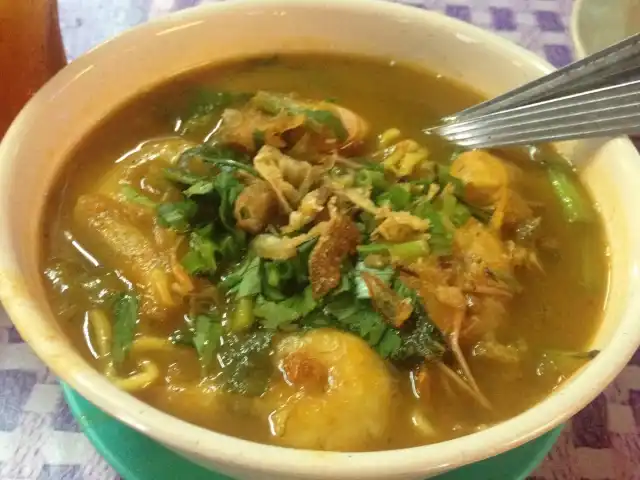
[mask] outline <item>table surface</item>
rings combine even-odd
[[[79,430],[64,402],[57,380],[21,340],[4,313],[0,310],[0,480],[113,480],[119,478],[96,452]],[[532,478],[539,480],[634,480],[640,480],[640,351],[611,386],[571,421],[551,453]],[[400,2],[445,13],[493,31],[538,53],[558,67],[572,61],[572,47],[568,29],[572,0],[404,0]],[[74,58],[91,47],[127,28],[172,11],[202,3],[198,0],[58,0],[66,46],[70,58]]]

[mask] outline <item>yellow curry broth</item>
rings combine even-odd
[[[484,409],[432,363],[418,370],[403,363],[393,364],[378,357],[350,374],[372,388],[394,391],[389,404],[361,406],[372,418],[355,415],[354,422],[367,423],[363,428],[372,438],[351,438],[342,443],[338,437],[351,435],[347,424],[317,443],[303,435],[287,443],[286,416],[291,415],[284,400],[278,405],[281,392],[270,389],[260,397],[223,392],[215,387],[212,374],[203,383],[196,349],[178,342],[151,349],[133,345],[119,375],[135,372],[141,361],[153,361],[160,373],[159,379],[134,394],[144,401],[187,421],[228,434],[266,443],[341,450],[381,450],[427,444],[461,436],[518,414],[548,395],[559,383],[584,363],[582,359],[559,360],[554,351],[583,352],[598,326],[605,298],[608,265],[601,223],[568,223],[543,166],[503,151],[501,157],[511,159],[523,172],[519,191],[542,216],[541,233],[549,245],[537,252],[543,270],[525,269],[517,271],[518,288],[508,303],[506,319],[492,333],[511,353],[526,344],[525,353],[516,361],[499,361],[483,355],[477,341],[461,344],[479,388],[492,406]],[[478,94],[438,75],[403,65],[356,57],[306,55],[244,61],[188,74],[137,98],[106,120],[79,145],[51,196],[43,238],[43,267],[50,281],[60,262],[78,265],[104,281],[105,289],[126,286],[125,266],[79,225],[73,214],[80,196],[98,191],[108,173],[142,157],[144,152],[135,148],[142,142],[175,135],[176,120],[194,87],[204,85],[218,91],[255,91],[296,92],[305,98],[336,101],[367,120],[371,129],[363,150],[374,149],[377,134],[394,127],[428,149],[431,161],[447,162],[454,152],[451,146],[420,131],[443,116],[480,101]],[[103,370],[105,359],[99,360],[87,315],[94,305],[81,288],[59,288],[84,278],[73,268],[50,289],[50,299],[68,336],[87,359]],[[165,340],[182,327],[190,311],[189,301],[147,311],[144,298],[136,335]],[[323,421],[334,421],[332,403],[318,403],[310,407],[308,416],[297,421],[322,437]],[[144,212],[128,221],[147,238],[154,238],[152,217]],[[162,168],[150,173],[142,171],[155,179],[159,196],[176,197],[171,185],[162,183]],[[158,259],[171,250],[183,254],[187,242],[172,237],[162,240],[172,247],[158,252]],[[585,248],[589,248],[588,267],[594,284],[583,286]],[[202,131],[185,134],[186,140],[197,143],[204,141]],[[370,358],[354,344],[352,358]],[[270,363],[279,353],[274,351],[260,362]],[[171,271],[171,258],[163,264],[159,268]],[[276,369],[271,381],[283,375]],[[377,362],[386,370],[383,376]],[[84,257],[78,246],[86,250]]]

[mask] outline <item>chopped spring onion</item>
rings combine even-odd
[[[592,213],[589,209],[582,193],[570,175],[560,166],[553,165],[548,168],[548,175],[554,190],[561,203],[566,218],[570,223],[581,222],[587,222],[591,220]]]
[[[394,185],[377,197],[376,202],[380,205],[390,205],[395,210],[404,210],[408,208],[411,202],[412,196],[408,189],[400,185]]]
[[[367,168],[363,168],[357,171],[355,178],[355,185],[361,187],[371,187],[375,189],[383,190],[387,188],[388,183],[385,177],[384,172],[371,169]]]
[[[422,256],[428,255],[430,251],[429,245],[426,240],[415,240],[407,242],[394,244],[382,243],[375,243],[357,246],[358,251],[363,254],[387,252],[394,257],[400,258],[404,260],[408,260]]]
[[[235,333],[247,330],[254,322],[254,312],[253,314],[254,303],[252,297],[243,297],[238,300],[231,318],[230,330]]]

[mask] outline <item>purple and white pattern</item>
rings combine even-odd
[[[119,477],[96,452],[81,432],[65,404],[57,380],[22,341],[6,316],[0,309],[0,480],[115,480]],[[640,351],[611,386],[572,420],[549,456],[533,476],[532,480],[640,480]],[[401,0],[397,2],[437,11],[493,31],[545,57],[557,67],[572,61],[572,49],[568,29],[572,0]],[[169,12],[207,2],[198,0],[112,0],[106,1],[58,0],[67,51],[72,58],[125,29]]]

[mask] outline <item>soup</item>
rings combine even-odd
[[[608,268],[602,226],[593,205],[570,166],[551,150],[532,148],[525,151],[461,151],[422,130],[442,117],[482,100],[475,92],[430,72],[382,60],[338,56],[304,55],[248,59],[196,72],[172,80],[134,99],[98,126],[77,148],[51,196],[44,231],[43,276],[54,313],[75,346],[116,385],[163,411],[206,428],[263,443],[320,450],[372,451],[421,445],[463,436],[519,414],[545,397],[598,352],[586,351],[601,318],[607,285]]]

